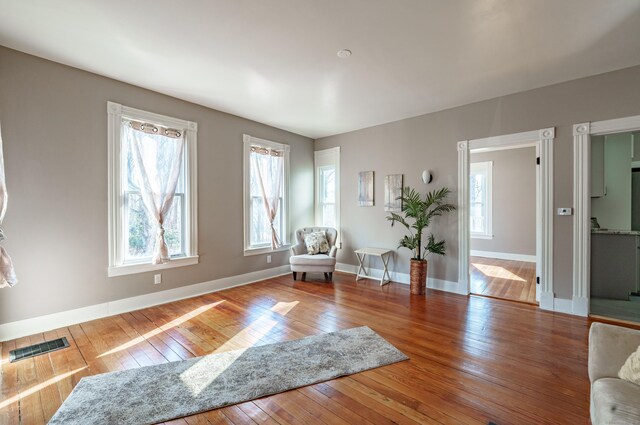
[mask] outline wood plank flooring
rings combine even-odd
[[[303,282],[284,276],[248,285],[1,343],[2,365],[0,424],[45,424],[83,376],[168,362],[211,353],[298,338],[363,325],[369,326],[409,356],[411,360],[166,423],[173,424],[453,424],[589,424],[589,385],[587,373],[587,343],[589,320],[540,310],[533,306],[473,296],[461,296],[428,289],[426,297],[410,296],[406,285],[391,283],[381,288],[376,280],[362,280],[356,283],[353,275],[334,273],[334,283],[324,283],[321,275]],[[71,348],[11,364],[8,359],[10,349],[63,336],[68,337]]]
[[[471,293],[480,295],[532,304],[537,304],[535,296],[536,267],[536,263],[517,261],[496,259],[472,256],[470,259],[470,271]]]

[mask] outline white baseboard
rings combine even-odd
[[[539,305],[541,309],[585,317],[588,317],[588,312],[589,302],[588,298],[582,297],[575,297],[571,299],[556,298],[553,293],[549,292],[547,293],[542,293],[541,296]]]
[[[119,314],[196,296],[225,289],[248,284],[289,273],[291,268],[288,264],[282,266],[214,280],[134,297],[122,299],[52,314],[21,320],[0,325],[0,342],[51,330],[105,317]]]
[[[555,298],[554,301],[554,311],[567,314],[575,314],[573,310],[572,300],[568,299]]]
[[[470,255],[474,256],[499,259],[519,261],[536,263],[536,256],[534,255],[517,254],[511,253],[494,252],[488,251],[470,250]]]
[[[458,282],[449,281],[432,278],[427,278],[427,287],[433,289],[465,295],[469,294],[466,287],[463,288]],[[389,274],[392,281],[404,284],[409,284],[410,280],[410,277],[408,273],[401,273],[390,270]],[[344,263],[336,263],[336,270],[357,275],[358,266]],[[367,268],[367,272],[370,278],[379,280],[382,276],[383,270],[379,269]]]
[[[572,300],[572,308],[573,314],[585,317],[588,317],[589,313],[589,298],[585,297],[580,297],[574,296]]]

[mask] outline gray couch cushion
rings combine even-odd
[[[299,265],[322,266],[334,266],[336,263],[336,259],[325,254],[319,254],[313,255],[307,254],[290,256],[290,265]]]
[[[606,424],[614,424],[619,425],[640,423],[640,386],[622,380],[617,378],[603,378],[594,382],[592,386],[592,404],[591,408],[593,424],[597,425]]]
[[[636,330],[602,323],[595,322],[591,325],[589,339],[589,357],[588,362],[589,376],[592,383],[601,378],[608,377],[617,378],[619,370],[623,366],[629,355],[635,351],[640,344],[640,331]]]

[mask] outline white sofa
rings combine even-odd
[[[632,329],[595,322],[591,326],[589,336],[589,347],[588,368],[591,385],[591,394],[590,413],[592,425],[614,424],[618,425],[629,424],[640,424],[640,386],[618,378],[618,372],[628,357],[640,346],[640,331]]]
[[[329,227],[309,227],[299,229],[295,232],[296,244],[291,247],[290,267],[295,281],[297,277],[297,273],[302,273],[302,280],[305,280],[307,272],[323,272],[326,280],[332,280],[333,272],[335,271],[337,247],[335,245],[337,237],[337,230]],[[309,255],[304,240],[306,234],[319,231],[324,231],[331,251],[327,254],[319,254]]]

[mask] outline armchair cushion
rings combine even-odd
[[[308,254],[294,256],[290,258],[290,264],[298,266],[303,265],[333,266],[335,267],[336,259],[329,256],[325,254],[314,254],[316,255]]]

